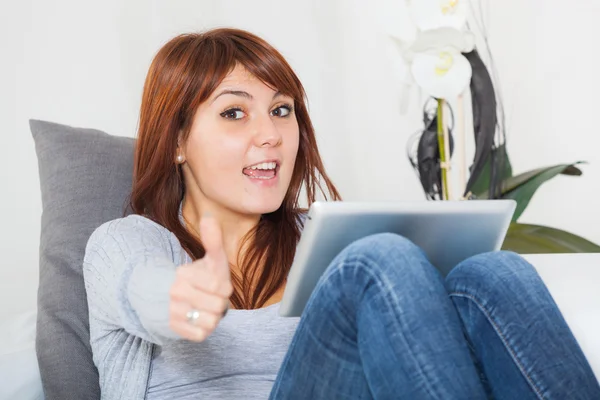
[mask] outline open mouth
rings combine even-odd
[[[255,179],[265,180],[274,179],[277,175],[278,170],[279,166],[278,162],[272,161],[270,162],[263,162],[247,167],[242,170],[243,174],[250,178]]]

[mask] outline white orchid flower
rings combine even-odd
[[[461,30],[465,27],[467,20],[467,14],[469,6],[468,2],[472,0],[410,0],[410,6],[414,22],[421,31],[436,29],[442,27],[448,27]]]
[[[472,72],[471,66],[467,59],[454,48],[449,47],[417,54],[411,66],[411,71],[414,79],[419,86],[427,93],[431,96],[441,99],[452,99],[456,98],[462,94],[470,83]]]
[[[469,62],[462,54],[473,50],[475,42],[474,35],[465,29],[469,4],[466,2],[475,0],[378,0],[383,6],[379,16],[379,21],[393,41],[400,57],[391,58],[396,65],[396,79],[406,87],[416,84],[430,96],[450,100],[458,97],[466,90],[471,80],[472,70]],[[400,29],[395,21],[402,21],[404,28]],[[405,63],[406,67],[400,68],[400,63]],[[409,94],[402,94],[405,98]]]
[[[412,76],[415,82],[427,93],[435,98],[448,99],[454,99],[463,93],[469,85],[472,74],[471,65],[461,53],[473,51],[474,45],[474,36],[468,32],[462,32],[452,28],[441,28],[437,29],[421,32],[415,41],[405,53],[405,56],[410,63]]]
[[[475,43],[475,37],[470,31],[462,31],[449,27],[442,27],[426,31],[421,31],[414,42],[413,41],[406,50],[408,51],[407,56],[410,60],[411,54],[429,50],[440,47],[451,46],[461,52],[469,52],[473,50]]]

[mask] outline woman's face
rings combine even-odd
[[[275,211],[281,206],[292,176],[299,144],[299,128],[293,108],[294,100],[275,91],[238,65],[221,83],[209,98],[196,111],[189,136],[181,148],[184,159],[183,171],[187,189],[186,196],[199,197],[192,199],[208,209],[224,208],[237,213],[257,215]]]

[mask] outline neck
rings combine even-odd
[[[182,213],[187,224],[191,224],[195,232],[198,236],[200,221],[203,215],[210,214],[219,222],[223,237],[223,244],[229,263],[236,267],[241,250],[241,241],[246,234],[257,225],[260,219],[261,215],[243,215],[224,208],[204,199],[200,201],[190,198],[186,196],[183,202]]]

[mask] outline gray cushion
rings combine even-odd
[[[43,210],[41,224],[37,330],[36,335],[36,350],[46,399],[100,399],[100,391],[97,371],[94,365],[89,340],[89,329],[87,303],[82,271],[82,262],[87,241],[93,230],[106,221],[123,216],[131,187],[132,177],[134,139],[112,136],[98,130],[77,128],[31,119],[30,126],[34,138],[38,161]]]

